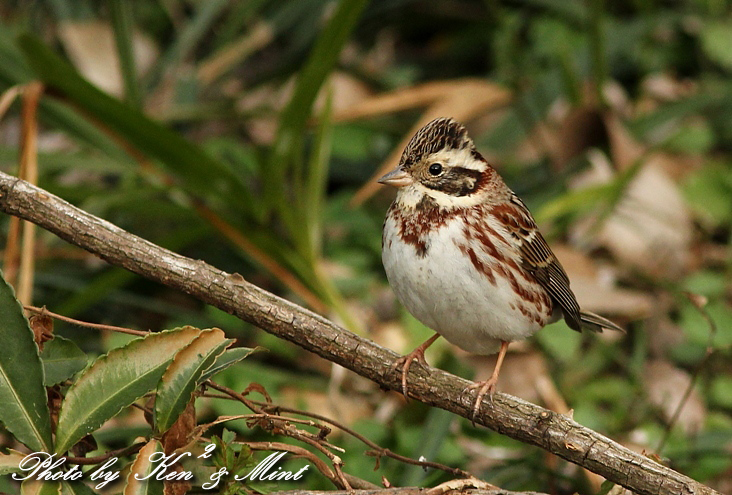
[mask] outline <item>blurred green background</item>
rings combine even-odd
[[[726,1],[584,0],[469,1],[347,0],[152,1],[7,0],[0,7],[0,170],[17,174],[24,125],[23,96],[32,80],[45,84],[38,108],[37,163],[40,186],[92,213],[164,247],[207,262],[315,310],[399,352],[407,352],[431,334],[401,309],[388,287],[380,262],[381,222],[394,192],[374,188],[373,179],[419,123],[431,116],[453,116],[466,122],[479,148],[530,207],[570,275],[581,304],[628,327],[627,335],[584,336],[557,324],[511,350],[498,388],[563,412],[572,409],[575,420],[639,451],[657,454],[671,466],[725,493],[732,493],[732,293],[730,242],[732,218],[732,10]],[[337,418],[393,452],[458,466],[504,489],[596,494],[600,482],[570,464],[440,411],[401,398],[195,300],[104,263],[46,232],[37,232],[32,303],[77,319],[154,330],[186,325],[217,326],[244,345],[269,348],[224,374],[220,381],[239,391],[257,381],[279,402]],[[378,470],[355,439],[337,435],[332,441],[344,448],[345,471],[376,483],[432,485],[448,477],[383,458]],[[486,377],[493,363],[465,355],[441,341],[427,360],[462,376]],[[122,339],[57,322],[56,330],[95,355],[121,344]],[[98,443],[111,449],[126,445],[147,426],[133,413],[99,435]],[[198,408],[200,420],[244,412],[231,403],[208,401]],[[10,218],[2,216],[0,234],[9,278],[18,265],[7,240]],[[231,424],[244,440],[262,437],[242,424]],[[322,477],[310,473],[307,488],[331,488]]]

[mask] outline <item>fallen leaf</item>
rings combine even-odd
[[[691,378],[688,373],[674,366],[666,360],[656,359],[645,364],[643,379],[643,384],[650,402],[658,408],[666,421],[670,421],[673,417],[683,398],[691,382]],[[705,406],[698,392],[694,388],[689,395],[678,417],[676,426],[681,428],[687,434],[697,433],[703,425],[707,414]]]
[[[96,21],[62,21],[58,27],[59,37],[72,63],[84,77],[104,91],[116,96],[122,96],[124,86],[121,73],[118,53],[115,42],[112,28],[108,23]],[[143,74],[149,69],[158,57],[158,50],[152,39],[136,30],[133,34],[133,52],[138,75]]]

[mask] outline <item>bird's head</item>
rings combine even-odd
[[[484,201],[489,190],[494,184],[498,175],[477,150],[463,125],[451,118],[438,118],[425,125],[411,139],[403,152],[398,166],[392,171],[379,179],[380,183],[399,188],[397,199],[406,206],[415,206],[426,197],[439,206],[449,208],[469,207]]]

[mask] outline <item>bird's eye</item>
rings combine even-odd
[[[431,164],[428,170],[431,175],[436,176],[440,174],[442,172],[443,168],[442,164],[438,163],[435,163]]]

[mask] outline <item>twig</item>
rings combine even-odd
[[[437,469],[461,478],[471,478],[471,474],[461,469],[448,466],[440,463],[429,461],[423,461],[400,455],[387,448],[382,447],[345,425],[337,421],[322,415],[289,407],[257,401],[249,400],[250,402],[263,407],[272,409],[278,412],[287,412],[304,416],[318,420],[331,425],[341,430],[345,433],[357,439],[372,449],[367,455],[378,457],[382,456],[391,458],[406,464],[417,465],[426,468],[430,468]],[[280,414],[279,418],[284,419],[288,421],[311,426],[318,428],[323,427],[311,421],[282,416]],[[214,394],[206,393],[205,397],[234,400],[239,400],[227,394]],[[257,414],[251,415],[245,415],[246,418],[263,417],[270,416],[266,413],[262,415]]]
[[[245,442],[253,450],[260,450],[271,451],[275,450],[282,451],[286,451],[303,457],[307,459],[326,477],[337,486],[343,488],[343,486],[335,473],[319,458],[311,452],[301,447],[277,442]]]
[[[122,327],[86,322],[78,320],[49,311],[45,308],[40,308],[28,305],[24,305],[24,309],[40,314],[44,314],[58,320],[67,322],[78,326],[102,330],[106,330],[140,336],[147,336],[150,332],[131,329]]]
[[[660,455],[667,441],[674,426],[677,422],[683,409],[687,402],[693,390],[699,376],[714,352],[713,342],[717,332],[717,328],[716,324],[709,314],[705,307],[707,300],[701,296],[685,292],[685,295],[691,302],[708,324],[710,329],[704,356],[695,368],[688,385],[679,403],[667,424],[665,431],[655,450],[656,455]]]
[[[113,457],[117,457],[126,456],[138,452],[147,442],[139,442],[128,447],[106,452],[105,454],[93,457],[67,457],[66,461],[72,464],[85,465],[92,465],[101,463]]]
[[[462,478],[471,478],[471,474],[458,468],[454,468],[438,463],[430,461],[422,461],[403,456],[380,446],[361,434],[341,423],[322,415],[283,406],[272,406],[281,412],[288,412],[305,416],[325,422],[339,429],[352,436],[366,445],[373,450],[372,454],[378,456],[383,456],[391,458],[407,464],[416,465],[427,468],[438,469]],[[267,405],[257,401],[253,401],[261,405]]]
[[[343,463],[339,456],[330,451],[328,447],[332,448],[334,447],[321,438],[314,438],[307,432],[291,427],[287,427],[286,420],[279,417],[268,414],[261,409],[257,404],[238,393],[224,386],[219,385],[209,380],[206,385],[235,398],[257,413],[257,417],[262,417],[274,422],[282,422],[284,426],[277,428],[277,433],[279,433],[307,444],[318,450],[331,460],[335,473],[335,477],[338,486],[342,488],[351,489],[350,485],[341,469]]]
[[[392,371],[392,364],[399,356],[367,339],[347,331],[326,319],[249,283],[240,275],[223,272],[199,260],[193,260],[164,249],[73,206],[44,190],[0,171],[0,210],[32,222],[118,266],[181,291],[219,308],[373,381],[385,389],[400,390],[400,377]],[[716,491],[649,458],[634,452],[564,416],[503,393],[496,393],[491,400],[484,399],[476,422],[524,443],[535,445],[592,471],[636,493],[643,495],[719,495]],[[445,409],[466,418],[471,418],[474,393],[463,393],[470,382],[441,370],[412,367],[409,378],[411,396],[427,404]]]

